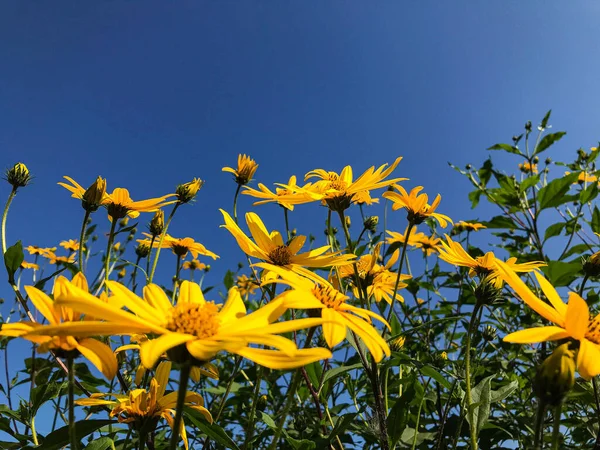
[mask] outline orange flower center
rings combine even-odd
[[[166,328],[175,332],[194,335],[200,339],[204,339],[209,338],[218,332],[220,325],[220,321],[218,317],[218,306],[212,302],[208,302],[204,304],[187,302],[183,303],[178,303],[170,312],[167,323]]]
[[[292,254],[287,246],[278,246],[268,254],[269,259],[274,265],[283,266],[291,264]]]
[[[328,286],[316,285],[311,291],[314,296],[327,308],[338,309],[340,305],[342,305],[348,297],[345,296],[333,288]]]
[[[597,315],[596,317],[590,320],[585,338],[596,344],[600,344],[600,315]]]

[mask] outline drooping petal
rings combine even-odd
[[[324,308],[321,310],[322,318],[329,321],[323,324],[323,335],[329,347],[332,348],[336,346],[346,338],[346,324],[343,316],[333,309],[328,308]]]
[[[547,341],[552,341],[562,339],[569,337],[569,333],[562,328],[555,326],[548,326],[546,327],[539,327],[521,330],[510,334],[504,337],[503,341],[507,342],[523,344],[528,343],[537,343]]]
[[[600,373],[600,347],[596,344],[586,339],[582,339],[580,342],[580,347],[578,351],[577,365],[580,375],[587,380],[589,380]]]
[[[169,378],[172,365],[171,361],[162,361],[158,366],[155,374],[155,378],[158,384],[158,388],[156,394],[158,401],[163,397],[164,393],[169,381]]]
[[[244,347],[235,352],[238,354],[267,368],[282,370],[291,369],[304,366],[313,362],[331,358],[331,352],[323,348],[303,349],[298,351],[294,357],[287,356],[283,353],[276,350],[268,350],[248,347]]]
[[[155,339],[141,343],[140,354],[141,362],[146,368],[151,369],[162,355],[164,353],[172,348],[195,339],[195,337],[191,335],[179,333],[167,333]]]
[[[169,299],[161,288],[157,285],[152,283],[153,284],[149,284],[143,288],[143,296],[146,301],[156,309],[165,313],[169,311],[173,307]]]
[[[535,271],[534,274],[542,290],[551,304],[562,317],[566,316],[567,310],[567,306],[558,294],[556,290],[545,277],[540,274],[539,272]]]
[[[117,297],[121,297],[125,300],[124,302],[128,309],[132,311],[141,318],[161,326],[164,321],[164,316],[150,304],[139,297],[119,282],[111,281],[107,282],[109,288]]]
[[[30,299],[36,308],[51,324],[55,324],[60,323],[60,317],[57,312],[54,306],[54,302],[42,291],[32,286],[25,286],[25,289]]]
[[[232,287],[228,293],[228,297],[225,303],[219,312],[219,318],[221,321],[221,325],[235,320],[245,316],[246,314],[246,308],[238,289],[236,287]]]
[[[116,358],[111,348],[105,344],[95,339],[86,338],[79,341],[79,344],[76,349],[110,380],[115,376],[118,366]]]
[[[567,308],[565,322],[565,329],[573,338],[579,340],[583,339],[587,331],[589,323],[589,309],[586,302],[577,294],[572,292],[569,296],[569,301]]]
[[[205,301],[202,291],[199,285],[196,283],[185,280],[181,283],[177,303],[193,303],[203,305]]]

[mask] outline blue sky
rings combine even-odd
[[[369,166],[392,162],[397,156],[405,157],[395,174],[411,178],[405,186],[423,185],[427,194],[443,194],[441,210],[457,220],[490,217],[485,207],[473,212],[466,198],[470,185],[446,164],[482,163],[491,144],[508,140],[529,120],[536,122],[552,107],[554,129],[570,132],[549,156],[570,158],[576,148],[594,146],[599,140],[597,30],[600,5],[595,2],[456,2],[373,2],[207,1],[3,2],[0,8],[0,168],[24,161],[35,176],[35,182],[19,193],[9,218],[8,239],[47,247],[78,235],[83,211],[56,182],[68,174],[87,187],[98,174],[108,178],[109,188],[128,187],[134,199],[163,195],[196,176],[207,181],[195,205],[178,214],[171,230],[175,236],[191,236],[222,256],[212,270],[215,282],[244,258],[228,232],[217,227],[223,222],[217,208],[230,210],[235,185],[221,167],[234,165],[238,153],[248,153],[260,163],[256,179],[268,185],[319,167],[338,171],[348,163],[359,173]],[[300,234],[323,230],[324,210],[310,206],[291,217]],[[270,228],[282,228],[282,215],[276,206],[257,208]],[[0,183],[0,198],[9,195],[9,185]],[[249,210],[250,198],[241,198],[240,211]],[[172,264],[167,255],[163,268],[169,277]],[[397,216],[399,230],[404,228],[404,215]],[[521,161],[505,159],[507,167]],[[97,214],[96,220],[105,227],[104,218]],[[7,285],[0,292],[10,298]],[[140,229],[150,217],[142,217]]]

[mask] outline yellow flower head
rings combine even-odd
[[[35,271],[39,270],[39,265],[37,264],[24,261],[21,264],[21,268],[24,269],[32,269]]]
[[[219,256],[209,250],[203,245],[194,241],[191,237],[181,238],[174,238],[168,234],[164,236],[161,248],[171,248],[174,254],[183,258],[187,255],[188,252],[192,253],[193,257],[196,258],[200,255],[208,256],[216,260]],[[152,236],[147,233],[142,233],[149,238],[148,239],[138,240],[139,243],[150,245]],[[156,239],[153,244],[153,248],[158,248],[160,244]]]
[[[177,186],[176,193],[177,199],[179,203],[187,203],[194,199],[204,183],[204,181],[198,178],[194,178],[192,181],[181,185]]]
[[[538,169],[537,164],[532,164],[528,162],[525,161],[525,162],[518,164],[520,171],[526,174],[533,173],[533,174],[537,174],[538,173]]]
[[[239,154],[238,159],[237,168],[235,169],[228,167],[223,167],[221,171],[231,173],[234,175],[236,183],[240,185],[245,185],[249,183],[252,179],[259,165],[252,159],[248,156],[244,154]]]
[[[294,210],[294,205],[308,203],[320,199],[320,196],[311,192],[312,183],[308,183],[301,187],[297,185],[295,176],[291,176],[287,184],[276,183],[276,189],[274,193],[262,183],[258,184],[258,190],[245,186],[242,194],[248,195],[263,200],[253,203],[253,205],[259,205],[273,202],[289,210]]]
[[[340,292],[322,278],[317,281],[312,279],[305,278],[278,267],[270,269],[282,278],[276,282],[288,285],[293,289],[284,292],[280,297],[284,298],[288,307],[299,309],[320,309],[321,317],[327,321],[322,325],[324,338],[331,349],[347,338],[347,328],[354,332],[363,342],[378,363],[385,355],[390,357],[390,349],[388,345],[371,323],[372,318],[382,323],[389,329],[389,324],[379,315],[369,310],[356,307],[346,302],[348,297]],[[266,268],[266,264],[260,262],[257,266]]]
[[[423,232],[416,233],[416,229],[414,228],[409,237],[407,245],[422,249],[423,252],[428,256],[435,252],[439,251],[440,245],[439,246],[440,239],[434,236],[428,237]],[[385,240],[389,244],[399,243],[402,244],[406,241],[406,229],[403,234],[401,233],[390,231],[386,231],[390,236]]]
[[[53,252],[49,252],[41,254],[41,256],[48,259],[50,264],[57,264],[61,263],[68,264],[73,264],[75,261],[75,254],[72,254],[68,256],[59,256],[57,255]]]
[[[441,196],[439,193],[431,205],[428,202],[428,195],[418,193],[424,188],[420,186],[411,189],[410,195],[401,185],[393,185],[399,192],[389,191],[381,195],[392,202],[392,209],[396,210],[404,208],[407,212],[409,222],[417,225],[421,223],[427,218],[431,217],[437,220],[444,229],[448,222],[452,223],[452,221],[448,216],[435,212],[441,200]]]
[[[31,246],[26,247],[26,249],[30,254],[31,255],[40,255],[42,256],[53,253],[57,250],[57,247],[47,248],[42,248],[37,246],[33,246],[29,245]]]
[[[454,225],[454,230],[458,233],[464,231],[479,231],[479,230],[487,228],[487,227],[482,224],[473,222],[471,222],[460,221],[455,224]]]
[[[569,348],[572,343],[568,342],[561,345],[555,349],[551,356],[546,359],[538,368],[533,386],[537,396],[546,404],[553,406],[557,406],[562,403],[564,398],[574,385],[576,368],[575,357],[575,352]]]
[[[505,336],[504,341],[514,343],[527,344],[558,340],[570,338],[580,342],[577,358],[578,371],[582,377],[588,380],[600,373],[600,314],[592,319],[587,303],[578,294],[573,292],[569,293],[568,305],[564,303],[555,289],[548,280],[538,273],[534,272],[537,281],[548,302],[538,298],[509,265],[499,261],[497,263],[500,276],[530,308],[555,325],[545,326],[521,330]]]
[[[170,299],[158,285],[150,284],[144,287],[142,299],[118,282],[108,281],[108,286],[114,295],[113,303],[105,303],[73,284],[68,285],[64,294],[57,300],[61,306],[71,307],[104,321],[72,323],[46,327],[41,333],[90,335],[147,334],[152,333],[156,338],[140,343],[140,359],[145,368],[152,368],[165,352],[174,363],[191,362],[195,365],[203,365],[221,351],[237,354],[269,368],[283,369],[296,368],[315,361],[331,357],[331,352],[321,348],[299,350],[292,340],[276,335],[322,324],[323,319],[302,319],[275,323],[287,309],[284,299],[275,299],[251,314],[247,314],[246,308],[238,290],[231,288],[225,305],[217,305],[213,302],[206,301],[199,285],[186,280],[181,283],[176,305],[172,304]],[[250,344],[255,344],[273,347],[274,350],[254,347]],[[126,305],[131,312],[126,312],[116,305]]]
[[[196,259],[194,259],[190,261],[185,261],[182,266],[183,269],[188,270],[194,271],[197,270],[206,270],[208,266],[205,264]]]
[[[164,229],[164,211],[160,209],[155,212],[155,214],[150,222],[148,227],[150,232],[151,236],[157,237],[157,236],[161,235]]]
[[[385,179],[393,172],[403,157],[398,157],[391,166],[386,168],[387,164],[382,165],[377,169],[373,166],[367,170],[354,181],[352,166],[345,166],[340,173],[318,169],[313,170],[307,173],[305,177],[305,181],[311,178],[315,178],[320,179],[307,190],[316,194],[318,198],[332,210],[340,212],[345,210],[353,203],[362,203],[371,204],[378,201],[371,198],[370,191],[389,186],[400,181],[406,180],[406,178]]]
[[[161,197],[138,201],[132,201],[128,190],[123,188],[115,188],[111,194],[108,194],[104,204],[108,212],[109,217],[113,220],[118,220],[128,216],[132,218],[138,217],[140,212],[153,212],[167,205],[174,203],[174,201],[167,201],[168,198],[173,196],[173,194],[166,195]]]
[[[580,184],[597,182],[598,180],[597,176],[590,174],[584,171],[581,171],[578,176],[578,180],[573,183],[574,184],[580,183],[578,184]],[[566,171],[565,176],[569,175],[572,172]]]
[[[340,255],[336,253],[325,253],[331,246],[325,246],[303,253],[299,253],[306,240],[306,236],[297,235],[286,246],[280,233],[276,231],[268,232],[264,224],[258,215],[252,212],[246,214],[246,221],[254,241],[249,238],[239,227],[227,212],[220,210],[224,217],[225,223],[222,227],[226,228],[234,237],[240,247],[248,256],[256,258],[275,266],[281,266],[305,276],[310,277],[316,276],[313,272],[303,267],[333,267],[346,264],[356,256],[352,255]]]
[[[71,239],[67,241],[61,241],[59,245],[67,250],[73,251],[74,252],[79,250],[79,244],[78,240]]]
[[[17,163],[11,168],[6,170],[5,176],[7,181],[12,185],[15,190],[19,187],[23,187],[27,185],[31,180],[31,176],[29,171],[26,165],[22,163]]]
[[[68,352],[75,352],[84,356],[109,379],[113,378],[117,369],[117,361],[110,347],[95,339],[85,336],[81,338],[71,333],[55,333],[50,330],[62,325],[73,325],[77,326],[86,322],[81,321],[81,314],[72,308],[59,305],[58,301],[70,286],[76,286],[83,292],[87,292],[88,287],[87,281],[80,271],[70,283],[64,276],[59,276],[56,280],[53,291],[55,301],[42,291],[32,286],[24,286],[31,301],[44,318],[48,321],[48,325],[30,322],[4,323],[0,332],[0,336],[21,337],[38,345],[37,351],[43,353],[53,350],[61,357]]]
[[[81,406],[104,406],[113,407],[109,417],[117,417],[120,423],[134,423],[136,427],[155,426],[157,419],[164,418],[173,430],[174,418],[177,399],[177,391],[166,393],[170,377],[171,363],[165,361],[158,365],[155,376],[151,379],[149,390],[143,389],[134,389],[126,395],[109,393],[110,394],[94,394],[89,398],[79,399],[74,402]],[[187,391],[185,398],[185,405],[201,413],[209,423],[213,422],[211,414],[204,406],[204,401],[201,395],[195,392]],[[184,441],[185,448],[188,449],[188,441],[183,420],[178,433]],[[104,400],[105,397],[114,397],[116,400]]]
[[[245,275],[241,275],[237,277],[236,284],[243,298],[253,294],[257,290],[259,286],[256,281],[249,277]]]
[[[82,200],[82,207],[89,212],[95,212],[100,206],[105,204],[107,200],[106,187],[106,180],[100,177],[98,177],[94,183],[87,189],[85,189],[73,179],[67,176],[62,176],[71,184],[60,182],[58,184],[71,192],[73,197]]]

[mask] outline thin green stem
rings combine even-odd
[[[555,406],[553,414],[554,414],[553,428],[552,439],[552,445],[551,450],[559,450],[560,446],[559,447],[560,441],[560,423],[562,411],[562,402]]]
[[[90,216],[90,211],[86,210],[83,221],[80,234],[78,254],[78,263],[80,272],[84,273],[83,262],[83,251],[84,247],[85,233],[87,225],[88,220]]]
[[[414,450],[416,449],[420,419],[420,417],[422,409],[425,399],[425,395],[428,387],[431,380],[431,378],[428,378],[425,384],[423,392],[423,395],[419,404],[419,406],[416,417],[416,422],[414,432],[413,440],[411,449]]]
[[[173,304],[175,301],[176,293],[178,288],[180,275],[181,265],[181,256],[177,254],[176,263],[176,267],[175,278],[173,283],[173,287],[172,302]]]
[[[109,234],[107,247],[105,255],[105,259],[104,270],[105,271],[104,278],[104,286],[107,293],[108,291],[108,284],[107,284],[109,276],[110,258],[115,234],[114,234],[117,223],[117,220],[114,218],[112,218],[111,226]]]
[[[398,272],[397,275],[389,312],[388,313],[387,320],[388,324],[394,312],[394,303],[399,286],[403,264],[405,257],[409,238],[413,228],[416,225],[410,220],[405,234],[405,239],[403,245],[399,262]]]
[[[250,442],[254,435],[255,428],[254,424],[255,424],[256,409],[263,375],[264,375],[264,368],[260,366],[257,371],[257,378],[255,382],[252,398],[251,410],[249,415],[247,427],[246,432],[246,436],[243,448],[245,450],[249,448]]]
[[[234,197],[233,206],[233,212],[234,220],[236,224],[238,223],[237,208],[237,202],[240,190],[242,185],[238,183]]]
[[[146,264],[146,276],[147,278],[150,272],[150,265],[151,255],[153,247],[156,237],[157,236],[153,235],[152,236],[150,244],[150,250],[148,255],[146,259],[147,259]]]
[[[138,449],[141,450],[145,450],[146,445],[147,433],[143,431],[139,433],[139,438]]]
[[[183,416],[183,411],[187,389],[191,368],[191,363],[187,362],[180,366],[180,380],[178,392],[175,417],[173,425],[170,446],[170,450],[176,450],[178,445]]]
[[[479,311],[479,305],[477,304],[473,309],[469,325],[466,339],[465,370],[466,396],[466,401],[467,415],[469,419],[470,436],[471,444],[471,450],[477,450],[478,446],[477,441],[477,432],[476,425],[474,422],[474,417],[472,405],[471,374],[471,346],[472,336],[477,320],[477,315]]]
[[[38,438],[35,426],[35,417],[36,416],[32,417],[30,425],[31,427],[32,439],[35,446],[39,445]]]
[[[167,221],[164,226],[163,232],[161,233],[158,246],[155,255],[153,262],[152,267],[148,281],[148,284],[152,283],[156,269],[163,242],[169,226],[172,219],[176,211],[181,204],[178,201],[172,209]]]
[[[2,247],[2,251],[3,255],[5,254],[7,249],[6,238],[6,223],[9,209],[13,199],[16,196],[17,188],[14,186],[6,202],[2,217],[1,227]]]
[[[540,399],[538,404],[537,411],[535,418],[535,427],[533,430],[533,450],[541,450],[542,448],[541,442],[543,442],[544,438],[544,417],[546,414],[546,406],[544,402]]]
[[[68,377],[68,397],[69,419],[69,424],[68,428],[69,432],[69,437],[71,445],[71,450],[77,450],[78,446],[75,424],[74,403],[74,387],[75,383],[74,370],[74,358],[70,353],[67,357]]]
[[[283,410],[282,409],[281,417],[277,425],[277,427],[269,448],[271,450],[276,450],[281,435],[288,415],[293,401],[294,395],[298,387],[301,380],[301,374],[300,369],[296,369],[293,375],[291,380]]]

